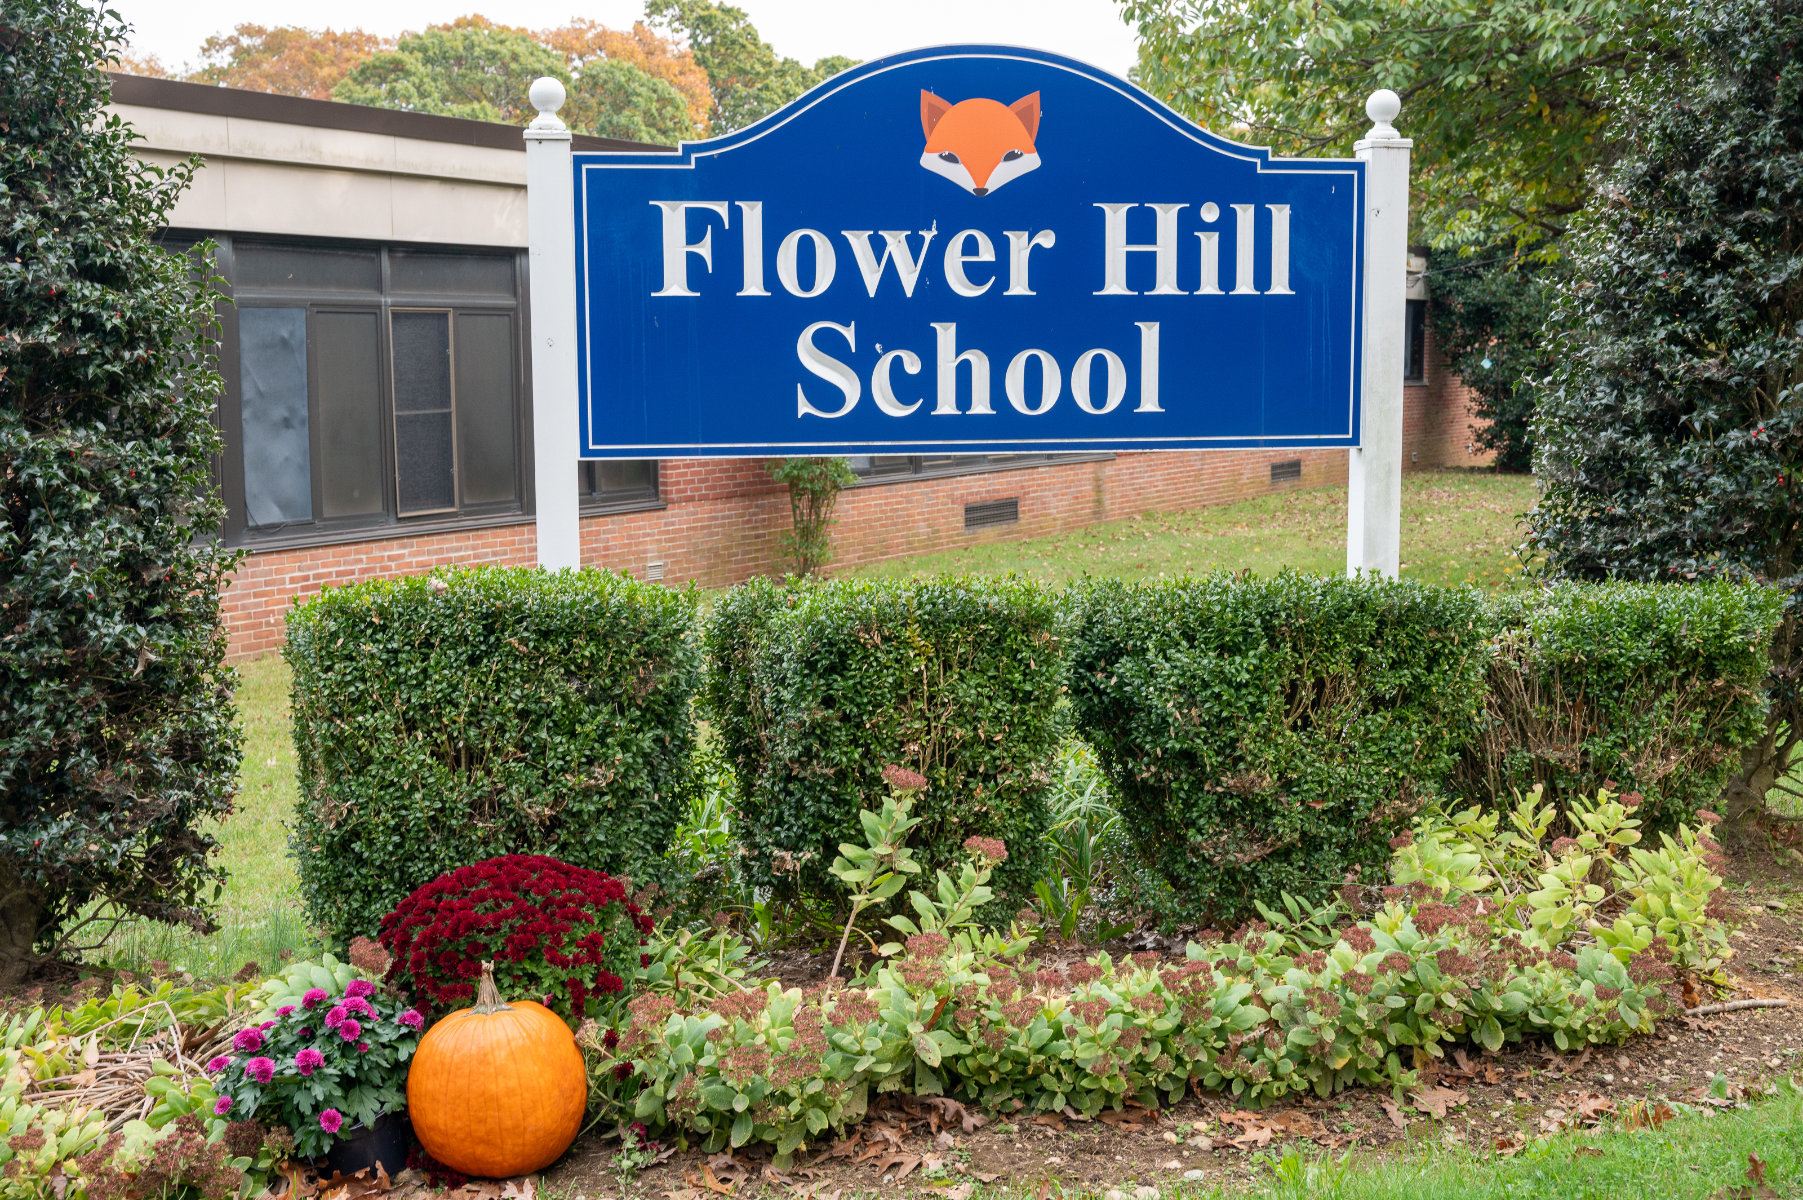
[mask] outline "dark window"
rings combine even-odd
[[[220,237],[219,265],[236,303],[224,307],[221,367],[229,387],[221,417],[231,451],[223,464],[230,539],[251,544],[271,537],[306,541],[381,527],[434,527],[524,514],[526,487],[523,336],[519,286],[523,255],[508,250],[448,250],[282,242]]]
[[[1274,484],[1281,482],[1299,480],[1302,474],[1302,464],[1300,459],[1274,462],[1270,464],[1270,482]]]
[[[1423,300],[1407,300],[1406,305],[1405,334],[1405,364],[1404,379],[1408,382],[1425,382],[1426,333],[1425,323],[1427,302]]]
[[[617,506],[641,506],[658,499],[657,463],[652,460],[611,460],[582,462],[578,464],[578,485],[582,505],[587,511]]]
[[[1105,454],[1022,453],[1018,454],[949,454],[910,456],[856,455],[846,458],[852,470],[861,479],[871,481],[898,477],[950,475],[1018,466],[1044,465],[1072,461],[1082,461],[1111,457]]]

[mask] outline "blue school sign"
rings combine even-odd
[[[1015,48],[969,46],[916,50],[848,70],[752,127],[669,154],[573,154],[581,458],[1353,446],[1359,444],[1365,164],[1347,160],[1287,160],[1213,136],[1126,82],[1067,58]]]

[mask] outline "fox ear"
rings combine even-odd
[[[953,107],[950,103],[930,92],[923,89],[921,93],[921,117],[924,134],[930,138],[937,123]]]
[[[1040,95],[1037,91],[1018,100],[1009,106],[1010,111],[1018,117],[1027,130],[1029,137],[1036,139],[1040,115]]]

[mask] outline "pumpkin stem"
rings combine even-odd
[[[485,960],[482,964],[482,973],[477,990],[477,1001],[472,1011],[481,1014],[489,1014],[501,1011],[507,1011],[511,1008],[500,998],[493,976],[493,963]]]

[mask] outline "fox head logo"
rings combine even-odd
[[[921,94],[921,116],[926,142],[920,165],[946,178],[975,195],[981,197],[1041,165],[1034,144],[1041,111],[1038,91],[1005,106],[992,99],[972,98],[954,105],[924,89]]]

